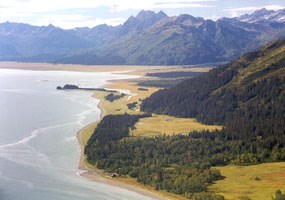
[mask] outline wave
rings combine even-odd
[[[96,111],[97,110],[99,109],[96,107],[93,108],[93,109],[82,111],[81,113],[77,114],[78,121],[77,122],[81,125],[79,126],[83,127],[85,123],[84,122],[88,115]],[[93,120],[91,121],[93,121],[97,120],[95,119]],[[98,115],[99,117],[99,114]]]
[[[39,135],[44,133],[51,129],[67,126],[72,125],[78,123],[76,122],[71,122],[73,123],[68,123],[64,124],[51,126],[37,129],[33,131],[30,135],[16,142],[2,145],[0,145],[0,158],[4,159],[11,162],[19,164],[23,166],[29,166],[41,168],[44,164],[46,166],[50,164],[50,159],[47,155],[40,152],[35,149],[35,148],[28,144],[30,141]]]
[[[79,122],[73,122],[69,123],[63,124],[51,126],[37,129],[32,132],[31,133],[30,135],[16,142],[2,145],[0,145],[0,149],[2,149],[15,146],[23,144],[26,144],[31,140],[36,137],[43,132],[50,129],[62,127],[75,124]]]

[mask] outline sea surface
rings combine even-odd
[[[93,93],[82,91],[57,91],[55,86],[67,84],[77,84],[83,87],[101,87],[105,84],[107,80],[125,78],[129,76],[107,73],[92,73],[57,71],[36,71],[22,70],[0,69],[0,200],[94,200],[125,199],[129,200],[138,199],[151,199],[134,192],[105,184],[91,181],[78,175],[81,171],[78,168],[80,153],[80,148],[77,141],[76,136],[77,131],[86,125],[99,119],[101,111],[97,108],[99,101],[91,97]]]

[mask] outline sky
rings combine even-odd
[[[222,17],[235,17],[247,13],[251,13],[258,9],[265,8],[272,10],[285,9],[285,0],[138,0],[66,0],[0,0],[0,22],[13,22],[26,23],[34,25],[45,26],[50,24],[65,29],[71,29],[77,27],[93,27],[102,24],[106,24],[114,26],[124,23],[132,14],[134,16],[142,10],[151,10],[156,12],[163,11],[168,15],[171,16],[182,14],[189,14],[198,17],[202,17],[206,19],[211,19],[215,20]]]

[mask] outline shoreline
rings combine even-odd
[[[136,179],[128,177],[119,177],[113,178],[107,173],[87,163],[84,153],[84,148],[86,144],[97,124],[107,114],[122,114],[126,112],[133,114],[139,113],[139,109],[134,110],[128,108],[127,103],[137,102],[141,101],[141,98],[146,98],[159,88],[144,86],[148,89],[143,91],[138,89],[138,88],[143,86],[137,86],[136,81],[132,81],[127,77],[120,79],[110,79],[102,86],[109,88],[124,88],[120,90],[128,90],[134,95],[130,95],[129,98],[124,98],[124,104],[121,100],[114,105],[104,99],[103,93],[100,92],[90,93],[92,97],[99,100],[97,107],[101,111],[99,119],[80,128],[76,133],[76,138],[80,149],[77,175],[89,180],[98,182],[127,190],[140,194],[151,199],[163,199],[178,200],[186,199],[185,197],[162,190],[157,190],[150,186],[141,184],[136,181]],[[35,63],[31,66],[26,63],[8,63],[11,65],[5,68],[5,63],[0,63],[0,69],[15,69],[22,70],[45,71],[64,71],[87,72],[102,72],[119,73],[123,75],[133,75],[140,76],[137,78],[132,78],[131,80],[137,79],[142,80],[151,80],[154,78],[148,78],[144,75],[149,72],[159,72],[178,71],[185,70],[180,66],[170,66],[165,67],[159,66],[108,66],[106,69],[106,66],[87,66],[73,65],[71,68],[70,65],[52,65],[44,63]],[[152,131],[152,123],[159,118],[155,117],[148,122],[147,131]],[[169,119],[164,119],[163,115],[159,119],[165,123],[169,123]],[[185,122],[180,120],[179,123],[185,125]],[[196,68],[189,69],[189,71],[196,70]],[[177,122],[172,119],[173,123],[177,124]],[[189,124],[185,129],[189,130]],[[173,134],[173,130],[171,130],[171,134]],[[191,120],[190,124],[193,125]],[[184,131],[179,131],[180,133]]]
[[[104,174],[103,170],[97,169],[91,169],[87,167],[85,162],[84,159],[83,152],[84,146],[82,143],[81,134],[85,127],[84,126],[77,134],[77,138],[80,144],[81,153],[80,158],[78,169],[82,170],[84,172],[79,173],[79,176],[88,180],[97,182],[110,185],[113,186],[131,191],[156,200],[160,200],[167,199],[159,195],[148,191],[139,187],[138,187],[128,184],[118,181],[120,180],[115,180],[111,177]],[[88,125],[87,126],[87,127],[91,125],[92,123]]]
[[[92,166],[88,166],[88,165],[85,160],[84,153],[84,148],[83,137],[82,135],[86,129],[96,125],[97,123],[101,121],[104,116],[105,112],[101,105],[103,100],[99,99],[100,101],[97,107],[101,111],[99,119],[87,125],[82,128],[76,133],[76,137],[79,145],[80,147],[80,157],[79,162],[78,169],[84,171],[84,172],[79,173],[80,176],[89,180],[94,181],[101,183],[110,185],[124,189],[141,194],[142,195],[149,197],[152,199],[162,200],[165,199],[171,199],[167,197],[166,197],[158,192],[153,192],[148,190],[146,186],[142,185],[140,186],[136,186],[129,184],[123,182],[119,180],[115,180],[115,179],[109,176],[102,170],[95,168],[91,168]],[[96,93],[93,93],[92,98],[96,98]],[[109,80],[110,83],[113,80]]]
[[[102,97],[100,92],[92,93],[91,97],[99,100],[98,109],[101,111],[100,118],[93,122],[86,125],[76,132],[77,143],[78,143],[80,150],[80,156],[78,166],[79,171],[78,175],[88,180],[110,185],[135,192],[151,199],[185,200],[185,197],[164,191],[159,191],[152,187],[138,183],[135,178],[123,177],[111,178],[110,175],[101,170],[96,168],[85,161],[84,150],[85,145],[90,135],[90,130],[94,129],[99,121],[107,114],[121,114],[127,110],[137,114],[138,110],[130,110],[124,105],[126,107],[119,107],[119,109],[115,109],[111,104],[106,103]],[[136,75],[145,80],[145,73],[150,71],[154,72],[171,71],[182,70],[181,66],[166,66],[165,68],[161,66],[107,66],[88,66],[72,65],[74,66],[66,65],[52,65],[44,63],[8,63],[11,65],[6,68],[3,62],[0,62],[0,69],[13,69],[22,70],[45,71],[63,71],[86,72],[102,72],[119,73],[123,75]],[[110,79],[102,86],[104,87],[111,88],[115,86],[116,89],[121,88],[125,88],[122,90],[128,90],[135,94],[137,94],[130,96],[134,98],[130,102],[138,101],[159,89],[150,87],[147,91],[139,91],[136,86],[134,87],[136,81],[132,82],[127,78],[116,80]],[[195,68],[188,70],[197,70]],[[119,80],[122,83],[117,84]],[[87,133],[86,135],[86,129],[89,129]],[[131,99],[126,99],[124,100],[128,101]]]

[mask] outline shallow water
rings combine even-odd
[[[127,190],[104,184],[91,181],[79,176],[78,164],[80,153],[80,149],[76,138],[76,134],[79,129],[90,123],[99,119],[100,111],[97,107],[99,101],[91,97],[92,92],[76,91],[59,91],[55,89],[57,85],[63,85],[67,83],[74,84],[78,84],[83,87],[101,87],[105,84],[107,79],[114,79],[127,78],[123,75],[116,75],[108,73],[92,73],[53,71],[32,71],[0,69],[0,200],[65,200],[138,199],[151,199],[149,198]]]

